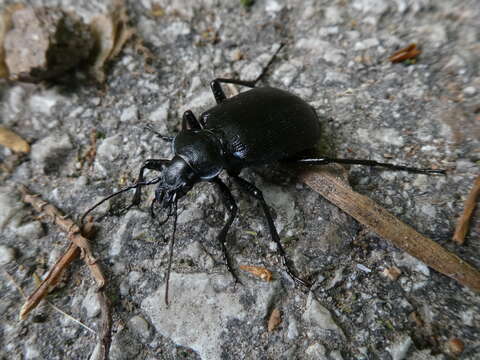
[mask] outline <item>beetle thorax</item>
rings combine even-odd
[[[173,150],[176,157],[179,157],[187,163],[200,180],[208,180],[218,175],[224,168],[224,160],[221,142],[217,138],[210,130],[184,130],[177,135],[173,143]]]

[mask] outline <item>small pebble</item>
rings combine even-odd
[[[14,260],[15,256],[15,250],[12,248],[2,245],[0,245],[0,266],[6,265],[8,263],[13,260]]]

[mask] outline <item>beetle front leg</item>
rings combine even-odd
[[[188,110],[184,112],[182,119],[182,130],[192,129],[197,130],[203,129],[205,127],[205,123],[198,119],[196,117],[191,110]]]
[[[174,136],[164,135],[160,133],[153,129],[153,127],[149,124],[145,125],[145,127],[146,129],[152,132],[159,137],[164,141],[168,142],[172,142],[174,138]]]
[[[257,199],[260,203],[264,212],[264,214],[267,220],[270,233],[272,239],[275,243],[277,247],[277,251],[280,256],[282,260],[282,264],[284,267],[288,275],[293,279],[295,283],[302,285],[310,289],[311,284],[304,280],[296,276],[293,270],[291,269],[283,247],[281,244],[280,239],[272,218],[268,205],[264,199],[262,192],[254,185],[243,179],[237,176],[234,179],[241,189]]]
[[[227,222],[222,229],[217,238],[221,245],[223,255],[227,268],[234,278],[236,283],[241,283],[238,277],[234,271],[227,248],[226,243],[226,238],[228,231],[236,216],[238,208],[232,195],[229,189],[225,183],[220,179],[220,178],[216,177],[210,181],[217,185],[219,189],[225,206],[229,214]]]
[[[145,161],[140,169],[138,178],[136,183],[138,184],[144,182],[144,173],[145,169],[161,171],[163,168],[169,161],[168,159],[149,159]],[[131,206],[139,205],[141,198],[141,184],[136,189],[134,195]]]

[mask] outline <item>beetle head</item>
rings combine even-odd
[[[180,156],[176,155],[165,168],[162,174],[161,179],[155,192],[155,198],[152,204],[152,211],[155,202],[158,203],[162,209],[168,209],[168,215],[170,215],[173,208],[173,204],[175,203],[186,194],[193,186],[199,180],[195,173],[186,161]]]

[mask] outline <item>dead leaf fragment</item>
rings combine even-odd
[[[394,266],[393,267],[387,268],[383,270],[382,274],[386,277],[393,281],[397,280],[401,273],[401,271],[398,267]]]
[[[391,55],[388,60],[393,63],[398,63],[407,60],[415,59],[417,56],[421,54],[421,52],[418,48],[417,50],[417,46],[414,42],[406,47],[399,50]]]
[[[247,271],[263,280],[268,282],[272,280],[272,273],[268,270],[262,267],[255,266],[241,265],[238,267],[242,270]]]
[[[458,338],[453,338],[448,341],[448,348],[452,355],[457,356],[459,356],[464,350],[464,344],[462,340]]]
[[[281,322],[282,321],[281,316],[280,309],[279,311],[276,307],[272,312],[269,318],[268,323],[268,327],[267,325],[268,332],[271,332],[276,329]]]
[[[124,3],[121,1],[115,1],[112,11],[106,15],[100,15],[94,18],[90,25],[96,43],[92,62],[91,71],[96,80],[103,83],[105,80],[104,66],[106,62],[117,56],[127,41],[134,33],[134,29],[128,26],[128,17]]]
[[[10,149],[15,152],[26,153],[30,152],[30,146],[25,140],[15,133],[7,128],[0,126],[0,144]]]

